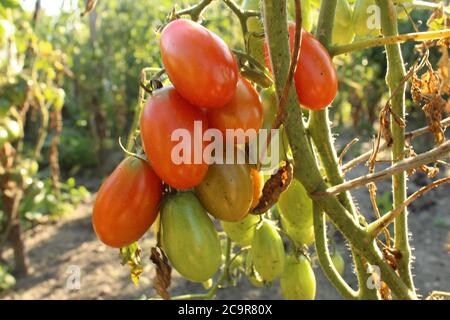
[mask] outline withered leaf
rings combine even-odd
[[[122,259],[122,265],[128,264],[130,271],[131,278],[134,284],[137,285],[139,281],[141,275],[143,271],[143,267],[141,263],[141,255],[140,257],[141,250],[137,242],[135,242],[130,245],[126,247],[120,249],[120,256]]]
[[[266,182],[263,188],[261,196],[259,202],[256,206],[250,213],[257,215],[263,214],[268,211],[271,207],[277,203],[282,192],[283,192],[287,189],[291,182],[293,177],[293,167],[291,163],[287,162],[277,170]]]
[[[169,300],[171,297],[167,290],[170,286],[171,282],[171,271],[172,269],[168,262],[168,259],[161,247],[151,247],[151,254],[150,258],[156,268],[156,274],[153,281],[153,286],[158,294],[165,300]]]
[[[428,124],[430,131],[434,134],[436,144],[441,144],[445,141],[444,129],[441,123],[442,119],[442,115],[445,110],[446,102],[440,95],[437,95],[432,98],[430,102],[425,105],[422,109],[426,116]]]

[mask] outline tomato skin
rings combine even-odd
[[[253,239],[256,226],[259,221],[259,216],[249,214],[245,218],[240,221],[236,222],[231,222],[221,221],[221,225],[224,231],[237,245],[241,247],[245,247],[251,245]]]
[[[240,221],[248,214],[253,198],[253,185],[249,167],[245,164],[214,164],[210,166],[207,174],[203,181],[196,188],[196,193],[201,203],[210,214],[216,218],[224,221],[233,222]]]
[[[221,250],[219,238],[214,226],[207,213],[193,192],[180,192],[165,199],[162,205],[161,211],[162,233],[162,245],[173,267],[184,277],[192,281],[199,282],[203,282],[213,277],[220,267],[221,259]]]
[[[234,96],[238,79],[238,66],[233,54],[224,41],[215,34],[197,23],[184,19],[178,19],[168,24],[161,33],[160,46],[162,60],[169,78],[181,95],[191,103],[199,107],[210,108],[220,108],[229,102]]]
[[[158,206],[162,196],[162,182],[147,163],[134,157],[128,157],[122,161],[109,177],[102,184],[97,194],[93,210],[92,222],[95,232],[100,240],[107,245],[116,248],[124,247],[132,243],[142,237],[156,219],[158,212]]]
[[[303,186],[298,180],[294,179],[289,186],[288,189],[283,192],[280,197],[277,205],[280,213],[293,227],[300,228],[304,229],[313,226],[313,206],[312,201],[309,197],[307,192]]]
[[[201,182],[207,173],[208,166],[203,157],[203,151],[206,145],[202,140],[203,135],[208,126],[207,118],[203,111],[199,110],[190,104],[178,94],[174,87],[168,87],[155,91],[152,97],[147,102],[142,113],[140,123],[142,143],[146,154],[153,168],[160,178],[169,185],[177,189],[183,190],[193,188]],[[177,164],[172,161],[172,151],[181,141],[171,141],[171,134],[178,129],[185,129],[189,132],[191,139],[191,151],[190,163],[181,163]],[[201,121],[202,125],[202,132],[198,134],[194,134],[194,121]],[[198,164],[195,161],[195,145],[201,146],[201,158]]]
[[[300,247],[304,245],[309,246],[314,243],[315,239],[314,228],[313,226],[309,226],[304,228],[300,228],[292,224],[281,215],[281,223],[284,231],[295,244],[296,246]]]
[[[305,108],[312,110],[320,110],[326,108],[333,101],[336,96],[338,88],[338,83],[337,74],[331,58],[324,46],[309,33],[302,29],[302,42],[300,55],[296,71],[294,75],[295,85],[300,104]],[[289,26],[290,46],[292,51],[294,44],[295,28],[295,24],[291,23]],[[267,42],[265,46],[266,52],[266,62],[269,67],[270,65]]]
[[[229,103],[219,109],[213,109],[208,111],[208,120],[210,128],[215,128],[221,131],[224,137],[226,136],[226,130],[231,129],[235,130],[240,129],[246,131],[253,128],[258,134],[263,122],[263,108],[258,93],[251,83],[244,78],[240,76],[237,86],[236,93]],[[248,142],[249,138],[247,136],[245,142]],[[238,143],[237,138],[234,143]]]
[[[284,270],[280,280],[280,287],[283,298],[287,300],[314,300],[316,291],[316,279],[312,268],[308,260],[303,256],[299,257],[298,260],[293,256],[287,257]]]
[[[285,253],[283,241],[272,222],[268,221],[264,221],[256,228],[252,244],[252,249],[253,263],[255,268],[264,280],[268,281],[272,281],[278,277],[283,271],[285,260]]]
[[[250,283],[254,286],[260,288],[264,286],[264,281],[259,273],[255,270],[253,262],[253,258],[252,251],[251,249],[246,253],[245,260],[245,273]]]
[[[262,174],[257,170],[255,168],[251,168],[250,171],[252,179],[253,185],[253,198],[251,206],[251,209],[255,208],[259,203],[259,201],[262,195],[262,191],[264,187],[264,178]]]

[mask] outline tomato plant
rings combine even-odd
[[[287,190],[281,194],[278,204],[278,209],[283,218],[287,220],[292,227],[301,228],[308,228],[312,226],[313,222],[313,204],[306,191],[302,184],[298,180],[293,180]]]
[[[99,239],[104,243],[112,247],[120,248],[128,245],[141,238],[150,227],[155,220],[158,213],[158,206],[162,196],[162,185],[161,181],[147,163],[140,159],[132,157],[129,157],[122,161],[114,171],[104,182],[100,188],[97,195],[93,210],[92,221],[94,229]]]
[[[245,247],[251,245],[256,227],[259,221],[259,217],[254,215],[250,214],[240,221],[234,222],[221,221],[221,225],[226,234],[240,247]]]
[[[197,23],[184,19],[178,19],[168,24],[161,33],[160,43],[161,55],[167,74],[179,93],[192,104],[207,108],[220,108],[229,102],[234,96],[238,79],[238,69],[236,61],[228,46],[215,34]]]
[[[180,192],[165,199],[162,205],[161,211],[162,233],[162,245],[170,261],[175,269],[183,276],[191,281],[202,282],[206,281],[212,277],[218,271],[221,260],[221,250],[219,238],[212,222],[194,193],[190,192]]]
[[[147,102],[141,116],[140,124],[142,141],[145,152],[153,168],[158,175],[164,182],[177,189],[189,189],[199,184],[203,179],[208,171],[208,167],[203,156],[203,150],[206,144],[203,140],[203,133],[208,127],[207,123],[207,118],[204,112],[196,108],[180,96],[174,87],[166,87],[162,89],[157,90]],[[173,133],[177,130],[184,130],[179,133],[187,133],[186,137],[176,137],[172,138]],[[188,150],[177,150],[174,148],[182,142],[185,142]],[[194,129],[196,120],[201,126],[201,132],[195,134]],[[174,161],[176,156],[181,158],[179,164]],[[179,141],[174,139],[183,139],[186,138],[190,141]],[[200,146],[200,150],[195,146]]]

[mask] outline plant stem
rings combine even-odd
[[[439,9],[441,5],[440,3],[434,3],[426,1],[414,0],[411,5],[413,8],[422,9],[428,9],[432,10]],[[445,7],[444,8],[444,12],[448,15],[450,14],[450,9]]]
[[[398,116],[403,119],[405,118],[405,90],[406,86],[402,84],[402,90],[397,90],[406,74],[401,49],[399,44],[386,45],[386,53],[388,65],[386,77],[386,81],[390,91],[391,97],[396,90],[396,92],[391,101],[393,112]],[[405,208],[395,221],[395,248],[399,250],[402,256],[398,264],[398,270],[400,276],[409,289],[415,292],[410,266],[411,250],[409,243],[408,234],[407,215]],[[397,15],[395,6],[391,0],[375,0],[381,11],[381,19],[382,31],[384,36],[394,36],[398,35]],[[391,117],[391,128],[393,137],[392,154],[392,162],[395,163],[404,159],[405,131],[404,127],[399,126],[393,117]],[[404,172],[400,172],[393,176],[392,182],[393,202],[393,208],[397,207],[406,201],[406,176]]]
[[[365,229],[355,222],[352,216],[335,197],[327,197],[317,200],[320,209],[326,213],[355,249],[371,263],[379,267],[383,278],[397,297],[401,299],[416,299],[415,294],[409,290],[395,272],[384,260],[381,252],[375,245]],[[298,103],[293,85],[289,93],[284,122],[294,158],[295,169],[294,174],[295,178],[300,181],[309,193],[323,190],[327,187],[320,173],[306,135],[303,120],[302,112]],[[287,78],[290,59],[290,53],[288,39],[286,2],[279,0],[263,0],[263,6],[265,31],[268,43],[271,62],[277,93],[281,94]]]
[[[354,300],[358,298],[358,293],[353,290],[345,281],[336,269],[331,259],[328,248],[326,231],[325,216],[321,210],[314,204],[314,215],[313,213],[314,222],[315,244],[317,256],[322,269],[328,279],[338,291],[344,298]]]
[[[399,35],[379,37],[360,41],[357,41],[347,45],[334,46],[329,49],[331,55],[333,56],[345,54],[364,49],[392,44],[396,44],[401,43],[408,41],[423,41],[439,39],[446,38],[450,37],[450,29],[443,30],[411,33]]]
[[[328,109],[311,112],[310,121],[308,125],[309,132],[317,149],[321,163],[325,171],[331,185],[335,185],[342,184],[344,181],[336,151],[334,145],[330,125]],[[336,0],[332,0],[322,2],[316,36],[321,43],[327,48],[331,41],[333,27],[337,2]],[[360,288],[359,293],[364,299],[377,299],[376,290],[369,290],[365,285],[365,281],[366,267],[360,256],[352,249],[352,254],[354,259],[358,283]],[[350,194],[346,192],[338,195],[338,199],[348,211],[352,214],[357,222],[358,216],[351,198]]]

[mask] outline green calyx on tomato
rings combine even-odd
[[[160,41],[161,56],[167,75],[181,96],[194,105],[206,108],[219,108],[225,106],[234,96],[238,79],[238,65],[231,51],[224,41],[214,33],[197,23],[186,19],[179,19],[169,23],[162,31]]]
[[[204,150],[206,143],[203,139],[203,134],[208,128],[208,122],[205,113],[191,104],[181,96],[174,87],[170,86],[155,91],[146,103],[142,113],[140,122],[141,138],[145,152],[154,170],[163,181],[174,188],[184,190],[193,188],[203,180],[208,170],[208,166],[204,158]],[[173,141],[172,136],[175,132],[186,133],[186,136],[177,136],[178,141]],[[195,122],[202,124],[200,134],[195,132]],[[187,146],[193,152],[186,152],[183,147]],[[196,146],[202,147],[198,153]]]
[[[162,183],[149,165],[143,160],[133,157],[128,157],[122,161],[109,177],[102,184],[97,194],[93,210],[92,221],[94,229],[99,239],[108,246],[119,248],[124,247],[136,241],[142,237],[156,219],[158,212],[158,206],[162,196]]]
[[[214,164],[209,167],[207,174],[203,180],[196,188],[196,193],[200,201],[208,212],[216,218],[225,221],[234,222],[242,220],[248,213],[253,200],[253,184],[250,169],[247,164]]]
[[[255,230],[260,218],[258,216],[249,214],[245,218],[240,221],[236,222],[231,222],[221,221],[221,225],[224,231],[231,240],[235,242],[238,246],[242,247],[246,247],[252,244]]]
[[[284,299],[289,300],[314,300],[316,292],[316,281],[314,273],[309,261],[305,256],[296,257],[291,255],[286,258],[285,267],[281,276],[280,283],[281,292]]]
[[[221,250],[220,241],[216,230],[206,211],[201,204],[193,192],[181,192],[170,196],[164,200],[161,209],[162,237],[162,245],[173,267],[184,277],[189,280],[197,282],[204,282],[213,277],[220,267],[221,261]]]
[[[284,267],[285,253],[283,241],[277,230],[276,226],[271,221],[263,220],[256,228],[252,244],[252,254],[254,267],[265,281],[272,281],[279,277],[282,272]]]

